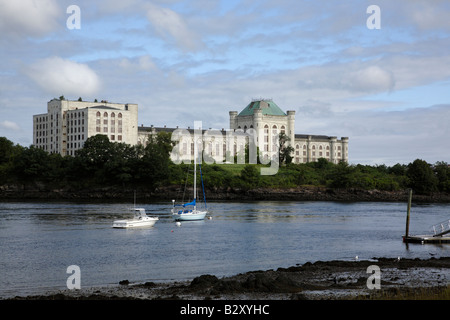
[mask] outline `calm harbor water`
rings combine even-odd
[[[213,274],[220,277],[248,271],[273,269],[322,260],[350,260],[357,256],[361,259],[370,259],[374,257],[397,257],[426,259],[431,257],[450,256],[450,244],[437,245],[403,244],[401,238],[405,231],[406,203],[279,202],[264,201],[260,202],[214,202],[208,205],[212,220],[184,222],[178,227],[172,219],[170,212],[171,203],[147,203],[137,205],[145,208],[148,214],[160,218],[154,227],[137,229],[112,229],[113,220],[131,217],[129,204],[49,202],[0,202],[0,297],[43,293],[49,290],[66,288],[67,267],[74,264],[81,268],[81,287],[110,285],[126,279],[132,282],[187,280],[203,274]],[[433,224],[450,218],[450,204],[414,204],[411,211],[410,234],[428,234]]]

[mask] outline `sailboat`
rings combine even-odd
[[[196,172],[197,168],[196,159],[198,157],[194,157],[194,180],[193,197],[193,201],[188,203],[177,205],[175,204],[175,200],[172,200],[173,205],[172,210],[172,214],[175,221],[184,221],[203,220],[207,214],[205,194],[203,180],[201,170],[201,165],[199,165],[202,184],[203,196],[205,203],[205,210],[197,209],[197,201]],[[181,207],[183,209],[178,209],[177,207]]]

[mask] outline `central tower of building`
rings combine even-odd
[[[288,145],[293,146],[295,138],[295,111],[291,110],[286,113],[274,102],[270,99],[259,99],[251,101],[239,114],[237,111],[230,111],[230,129],[247,131],[249,129],[255,130],[257,139],[257,145],[265,158],[272,158],[278,155],[278,138],[280,133],[284,133],[289,138]]]

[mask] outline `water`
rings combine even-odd
[[[406,203],[277,202],[265,201],[261,202],[217,202],[209,204],[212,220],[183,222],[180,228],[176,226],[170,215],[170,203],[139,204],[151,215],[158,216],[159,220],[154,227],[138,229],[112,229],[113,220],[130,217],[129,204],[13,202],[0,203],[0,297],[9,297],[17,295],[40,294],[52,289],[65,289],[68,276],[67,266],[76,265],[81,268],[81,287],[112,285],[126,279],[132,282],[187,280],[203,274],[213,274],[220,277],[248,271],[273,269],[322,260],[351,260],[357,255],[361,259],[380,257],[428,258],[450,255],[450,244],[438,245],[403,244],[401,237],[405,233]],[[450,204],[431,204],[427,205],[413,205],[411,212],[410,234],[430,233],[431,226],[450,217]]]

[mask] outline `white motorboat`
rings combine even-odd
[[[117,220],[113,222],[113,228],[123,228],[144,227],[150,227],[154,225],[159,219],[158,217],[151,217],[147,216],[144,208],[133,208],[134,212],[134,217],[131,219]]]

